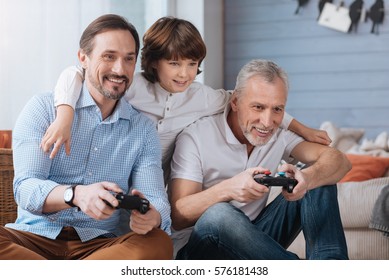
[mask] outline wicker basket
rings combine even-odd
[[[0,225],[4,225],[7,223],[16,221],[17,211],[17,206],[14,199],[13,190],[13,184],[14,172],[12,154],[12,149],[8,149],[0,148]]]

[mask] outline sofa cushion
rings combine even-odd
[[[369,180],[375,178],[383,177],[387,170],[389,166],[389,158],[366,155],[346,154],[347,158],[348,158],[352,165],[352,169],[339,181],[342,182],[357,182]]]
[[[388,142],[389,136],[387,132],[382,132],[375,138],[377,139],[362,139],[361,144],[354,145],[349,149],[345,152],[347,153],[352,154],[363,154],[372,156],[376,156],[389,158],[389,146]]]
[[[338,183],[338,199],[342,222],[344,228],[368,228],[372,213],[372,210],[377,199],[381,192],[382,188],[389,184],[389,177],[382,177],[359,182],[350,182]]]
[[[348,250],[350,260],[389,260],[389,239],[383,236],[380,232],[376,231],[366,228],[361,228],[357,229],[346,229],[345,234]],[[302,231],[295,240],[290,246],[288,250],[293,252],[297,254],[300,258],[305,259],[305,240]]]

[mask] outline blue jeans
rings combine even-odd
[[[347,246],[340,217],[337,196],[337,185],[319,187],[310,191],[301,199],[297,201],[287,201],[281,194],[262,211],[256,219],[252,221],[240,210],[227,202],[215,204],[202,214],[197,222],[187,244],[177,253],[177,259],[261,259],[266,260],[283,259],[290,260],[299,258],[296,254],[286,250],[302,229],[306,242],[306,259],[348,259]]]

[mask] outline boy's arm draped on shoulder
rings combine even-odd
[[[282,122],[280,126],[280,127],[284,129],[289,129],[290,131],[290,125],[293,120],[294,120],[293,116],[292,116],[286,112],[285,111],[284,116]]]
[[[63,71],[60,75],[55,87],[54,96],[54,103],[56,107],[65,104],[70,106],[74,109],[79,98],[84,78],[83,69],[79,66],[70,66]]]
[[[63,143],[65,146],[65,151],[67,155],[70,155],[71,147],[71,131],[73,120],[74,114],[74,110],[70,106],[66,105],[62,105],[57,108],[57,114],[56,118],[52,124],[48,128],[45,133],[40,145],[42,149],[45,153],[50,153],[50,157],[53,160]],[[51,153],[50,151],[51,147],[52,148]]]
[[[50,158],[54,158],[63,144],[65,144],[65,148],[66,154],[70,155],[71,134],[71,130],[74,114],[75,107],[80,95],[83,82],[83,71],[81,67],[77,66],[72,66],[65,69],[61,74],[56,85],[54,95],[54,103],[57,108],[57,115],[55,120],[48,128],[41,142],[41,147],[45,153],[48,153],[52,147],[52,150],[50,154]]]
[[[325,130],[321,130],[308,127],[301,123],[285,112],[284,118],[281,127],[285,129],[287,129],[297,134],[302,137],[306,140],[310,142],[316,143],[324,145],[329,145],[332,141]],[[289,124],[286,126],[288,120]]]
[[[217,114],[223,112],[227,104],[230,100],[232,93],[232,91],[225,90],[223,89],[219,89],[215,90],[210,87],[203,85],[203,90],[207,91],[208,105],[208,115],[212,115]]]

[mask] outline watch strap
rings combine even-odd
[[[75,190],[77,186],[78,185],[72,185],[66,188],[69,189],[71,188],[73,193],[73,195],[70,201],[65,201],[65,203],[72,207],[77,207],[73,202],[75,195]]]

